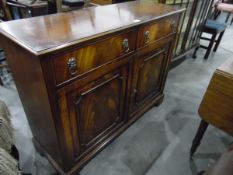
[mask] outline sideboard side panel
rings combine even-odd
[[[35,140],[39,143],[42,148],[46,151],[60,164],[62,163],[61,160],[59,148],[54,122],[52,118],[52,114],[50,106],[49,101],[46,85],[43,77],[43,73],[41,68],[40,61],[36,56],[32,54],[13,42],[8,39],[4,36],[0,34],[0,39],[2,43],[2,46],[5,52],[8,63],[11,71],[12,71],[14,80],[22,103]]]

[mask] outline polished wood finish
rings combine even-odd
[[[55,56],[54,57],[53,62],[53,66],[56,82],[58,84],[60,84],[68,80],[95,70],[100,67],[108,64],[114,60],[115,59],[119,59],[127,55],[131,52],[135,50],[135,47],[137,31],[133,30],[134,31],[130,31],[111,37],[105,39],[97,42],[91,45],[85,46],[80,47],[82,48],[74,49],[74,51],[70,51],[63,54],[59,54]],[[67,63],[68,59],[73,57],[77,58],[77,71],[74,75],[70,75],[69,71],[67,69]],[[129,50],[122,47],[123,42],[126,38],[129,41],[128,46]],[[97,59],[100,58],[102,59]]]
[[[6,53],[21,98],[34,136],[34,142],[38,150],[45,155],[60,174],[75,174],[94,156],[150,108],[160,104],[164,97],[163,90],[171,58],[180,16],[183,9],[178,9],[159,4],[143,3],[138,1],[102,7],[88,8],[80,11],[22,20],[5,23],[1,26],[1,32],[0,39],[4,41],[3,47]],[[163,31],[158,30],[161,26],[165,27]],[[149,30],[149,35],[144,34]]]
[[[207,122],[217,127],[222,130],[231,135],[233,135],[233,130],[232,123],[233,119],[232,115],[233,111],[233,77],[233,62],[230,60],[228,60],[217,69],[214,74],[211,80],[200,106],[199,111],[200,116]]]
[[[199,144],[194,145],[196,144],[195,143],[200,143],[200,142],[205,131],[208,123],[214,126],[231,135],[233,135],[233,119],[232,115],[233,111],[233,60],[229,60],[225,62],[215,71],[213,76],[210,82],[206,92],[203,98],[199,108],[199,114],[203,121],[202,122],[200,126],[198,130],[198,135],[201,135],[201,137],[198,137],[195,142],[192,147],[191,154],[195,154],[194,153]],[[202,124],[203,123],[207,123],[206,124]],[[203,126],[202,128],[201,125]],[[203,128],[205,129],[200,129]]]
[[[143,107],[143,104],[149,101],[158,95],[162,94],[163,86],[162,82],[164,79],[164,73],[165,73],[164,69],[166,69],[166,65],[168,61],[168,55],[169,43],[168,41],[167,45],[163,45],[159,48],[155,50],[156,51],[149,56],[145,56],[139,59],[135,60],[134,72],[134,76],[132,84],[131,101],[130,105],[131,103],[130,109],[131,115],[133,115],[140,110],[141,107]]]
[[[120,31],[128,27],[138,26],[140,24],[151,21],[183,11],[184,10],[173,7],[169,7],[161,4],[146,3],[140,2],[135,2],[123,3],[105,6],[92,7],[82,10],[59,14],[50,15],[28,19],[12,21],[0,25],[2,33],[24,47],[31,52],[37,55],[48,53],[75,45],[84,41],[88,41],[91,39],[109,34],[115,32]],[[27,30],[22,30],[18,33],[19,26],[25,26]]]

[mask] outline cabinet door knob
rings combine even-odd
[[[144,41],[146,44],[149,43],[150,35],[149,37],[150,33],[151,32],[147,31],[144,33]]]
[[[129,52],[129,42],[127,38],[125,39],[124,39],[122,44],[123,46],[123,48],[125,52]]]
[[[70,74],[72,75],[76,74],[77,70],[77,60],[73,57],[71,58],[69,58],[67,62],[67,66]]]

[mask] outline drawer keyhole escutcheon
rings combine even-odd
[[[147,30],[144,34],[144,41],[146,44],[149,43],[150,36],[150,32],[148,31]]]
[[[72,75],[76,74],[77,70],[77,60],[73,57],[71,58],[69,58],[67,62],[67,64],[70,75]]]
[[[123,48],[125,52],[129,52],[129,42],[127,38],[124,39],[122,45],[123,43]]]

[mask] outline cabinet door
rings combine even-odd
[[[112,132],[115,129],[123,123],[123,112],[125,97],[126,86],[127,76],[127,67],[121,67],[114,71],[105,75],[98,79],[90,82],[69,92],[64,95],[65,100],[67,104],[67,112],[64,112],[69,115],[69,119],[70,123],[73,143],[74,154],[76,158],[88,148],[92,146],[98,142],[102,141],[108,137]]]
[[[166,46],[165,46],[155,50],[153,54],[149,56],[141,58],[136,58],[134,66],[134,75],[133,73],[134,78],[132,87],[131,102],[130,112],[132,113],[138,110],[140,110],[140,106],[151,100],[161,94],[162,94],[163,85],[163,81],[165,77],[166,73],[166,67],[168,60],[168,55],[169,45],[168,45]]]

